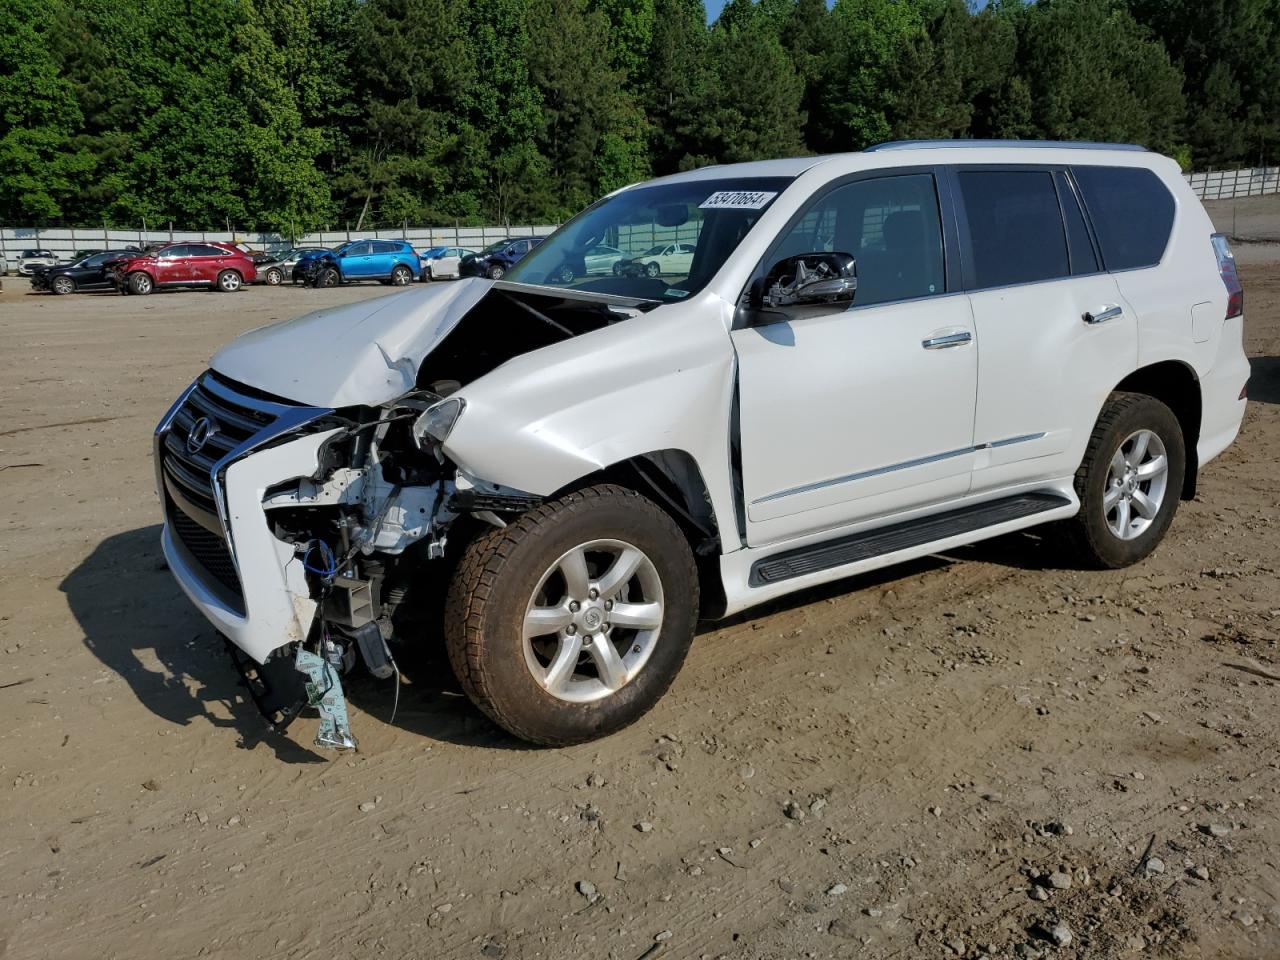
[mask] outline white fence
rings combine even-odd
[[[1280,193],[1280,167],[1273,166],[1247,169],[1195,173],[1187,174],[1186,178],[1197,196],[1204,200],[1231,199]]]

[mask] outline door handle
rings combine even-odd
[[[969,343],[972,339],[972,334],[968,331],[960,331],[953,333],[929,338],[922,341],[922,348],[929,350],[943,349],[960,346]]]
[[[1093,325],[1100,324],[1112,319],[1119,317],[1123,314],[1123,310],[1121,306],[1114,304],[1108,304],[1091,311],[1084,313],[1082,319],[1087,324]]]

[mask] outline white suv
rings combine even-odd
[[[549,745],[586,740],[634,722],[667,690],[686,655],[698,617],[723,616],[799,589],[1050,521],[1081,563],[1114,568],[1140,561],[1158,545],[1201,468],[1233,441],[1243,417],[1248,366],[1242,347],[1243,297],[1231,255],[1172,160],[1136,148],[1101,144],[895,143],[859,153],[706,168],[623,189],[585,210],[496,282],[475,278],[326,310],[248,333],[223,349],[159,424],[156,471],[165,508],[164,552],[183,589],[229,641],[264,713],[283,724],[308,702],[320,708],[322,743],[352,745],[339,676],[359,659],[378,678],[396,674],[395,651],[443,638],[459,681],[478,707],[514,735]],[[584,256],[605,243],[629,258],[676,241],[695,250],[681,272],[637,270],[602,276],[585,270]]]

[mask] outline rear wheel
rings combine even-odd
[[[54,294],[61,295],[66,295],[74,292],[76,286],[74,281],[69,276],[57,276],[51,284],[51,289]]]
[[[403,286],[412,282],[413,278],[412,271],[407,267],[403,265],[398,265],[393,269],[391,277],[391,284],[399,286]]]
[[[1186,466],[1185,443],[1178,419],[1165,404],[1147,395],[1117,392],[1109,398],[1095,426],[1074,483],[1082,510],[1066,524],[1067,540],[1080,560],[1091,567],[1117,568],[1136,563],[1150,554],[1164,537],[1176,512]]]
[[[504,528],[490,531],[469,545],[451,583],[446,606],[446,637],[450,661],[465,691],[475,704],[504,729],[524,739],[540,744],[565,745],[612,733],[639,718],[665,693],[683,662],[693,637],[698,601],[697,574],[687,540],[669,516],[647,498],[621,487],[599,484],[534,509]]]
[[[127,285],[130,292],[137,295],[148,295],[154,290],[154,283],[151,277],[147,274],[143,272],[135,272],[128,277]]]
[[[221,292],[233,293],[239,290],[242,284],[242,278],[240,274],[233,270],[226,270],[217,275],[215,284],[217,289]]]
[[[265,272],[264,279],[265,283],[269,285],[278,285],[282,284],[284,278],[282,270],[273,266]]]

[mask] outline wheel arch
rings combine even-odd
[[[1126,376],[1113,390],[1143,394],[1160,401],[1170,408],[1178,420],[1182,430],[1186,449],[1186,467],[1181,495],[1182,500],[1194,499],[1198,470],[1197,451],[1203,408],[1200,382],[1195,372],[1188,364],[1175,360],[1166,360],[1142,367]]]
[[[702,615],[713,619],[723,611],[726,601],[718,560],[723,548],[709,486],[694,456],[683,449],[667,448],[632,456],[577,478],[554,492],[548,499],[554,499],[583,488],[603,483],[617,484],[645,496],[671,517],[686,537],[698,568]]]

